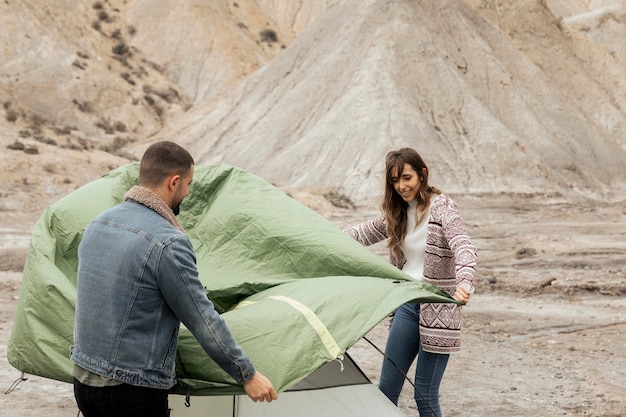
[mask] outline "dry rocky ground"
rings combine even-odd
[[[626,395],[623,390],[626,379],[626,298],[626,268],[623,263],[626,250],[626,210],[623,204],[588,203],[572,204],[547,196],[501,196],[457,196],[470,233],[480,250],[480,267],[477,276],[477,291],[465,312],[463,351],[451,358],[442,389],[442,403],[447,416],[622,416],[626,415]],[[0,259],[3,266],[14,266],[0,273],[0,382],[5,392],[21,375],[6,362],[6,345],[19,292],[21,273],[14,271],[23,261],[27,249],[28,233],[7,225],[1,229]],[[0,397],[0,416],[36,416],[61,417],[78,415],[70,385],[28,375],[13,391]],[[375,214],[373,209],[350,212],[333,208],[317,198],[302,198],[303,202],[315,208],[341,227]],[[378,376],[381,356],[368,342],[360,341],[349,351],[374,383]],[[408,417],[417,414],[408,383],[402,395],[400,407]],[[383,322],[368,334],[367,338],[379,347],[384,347],[387,325]],[[384,246],[372,248],[384,257]]]

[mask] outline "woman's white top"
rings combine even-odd
[[[406,258],[406,262],[403,267],[403,271],[417,280],[423,280],[424,262],[427,238],[428,222],[430,215],[430,206],[424,215],[426,219],[416,228],[416,216],[417,200],[409,201],[409,207],[407,211],[407,232],[402,249]]]

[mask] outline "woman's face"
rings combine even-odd
[[[391,172],[391,181],[396,192],[407,202],[414,201],[417,197],[421,183],[421,179],[417,172],[413,168],[410,164],[406,163],[399,174],[397,167],[394,167]]]

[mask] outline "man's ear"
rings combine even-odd
[[[168,188],[175,190],[180,183],[181,179],[181,176],[178,174],[177,174],[170,176],[168,179]]]

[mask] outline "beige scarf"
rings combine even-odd
[[[184,233],[184,229],[177,220],[171,208],[163,201],[161,197],[149,189],[141,186],[133,186],[124,196],[124,201],[131,199],[153,210],[163,217],[173,226]]]

